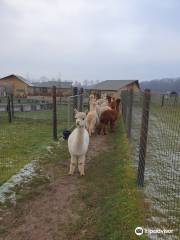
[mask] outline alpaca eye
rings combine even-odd
[[[85,118],[81,119],[84,120],[84,119]]]

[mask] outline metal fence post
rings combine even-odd
[[[132,115],[133,101],[133,90],[131,89],[129,93],[129,109],[128,114],[127,125],[127,129],[128,131],[127,132],[129,140],[131,136],[131,131],[132,119]]]
[[[83,110],[83,91],[84,91],[82,87],[80,90],[80,102],[79,111],[82,112]]]
[[[124,123],[126,129],[127,127],[127,103],[128,105],[127,100],[127,96],[128,92],[129,91],[126,90],[122,91],[122,112]]]
[[[53,139],[56,140],[57,140],[57,116],[56,101],[56,86],[53,86],[52,91],[53,109],[53,122],[52,120],[53,126]]]
[[[164,105],[164,93],[162,96],[161,107],[165,106]]]
[[[13,100],[13,94],[11,94],[10,98],[11,96],[11,107],[12,119],[14,116],[14,100],[13,102],[14,98]]]
[[[150,100],[151,93],[149,89],[145,89],[144,93],[143,102],[142,116],[141,125],[140,139],[139,156],[138,172],[137,183],[139,187],[143,187],[144,185],[144,177],[145,163],[146,151],[147,145],[148,127],[149,114]]]
[[[71,114],[71,97],[68,97],[68,104],[67,102],[68,106],[68,130],[70,128],[70,124]]]
[[[13,122],[12,121],[11,109],[11,105],[10,96],[8,96],[7,99],[7,105],[8,119],[9,123]]]
[[[75,108],[76,110],[78,107],[78,98],[77,97],[78,93],[78,89],[79,88],[75,87],[73,89],[73,97],[74,95],[73,100],[73,113]],[[74,114],[73,115],[74,117]]]

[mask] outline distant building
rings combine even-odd
[[[62,96],[68,96],[72,95],[72,82],[53,81],[52,81],[49,81],[45,82],[35,82],[34,81],[33,86],[29,91],[29,96],[41,96],[45,95],[46,96],[51,95],[52,91],[52,87],[55,86],[56,86],[56,92],[57,96],[61,97]]]
[[[49,81],[45,82],[37,82],[33,83],[22,77],[21,76],[12,74],[12,75],[7,76],[0,79],[0,87],[1,91],[8,93],[12,93],[14,96],[18,97],[22,97],[41,96],[51,96],[52,86],[56,86],[57,88],[57,96],[67,96],[72,95],[72,82]]]
[[[5,96],[6,95],[6,91],[5,87],[1,86],[0,87],[0,97]]]
[[[135,92],[139,92],[140,90],[140,88],[138,80],[107,80],[102,82],[101,82],[91,86],[87,87],[87,91],[88,90],[93,92],[94,91],[102,93],[106,93],[107,95],[114,96],[120,96],[121,92],[124,90],[128,90],[132,89],[134,93]]]

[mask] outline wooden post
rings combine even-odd
[[[165,106],[164,105],[164,96],[165,98],[164,93],[162,96],[161,107]]]
[[[53,122],[52,120],[53,124],[53,139],[56,140],[57,140],[57,116],[56,101],[56,86],[53,86],[52,91],[53,109]]]
[[[127,103],[128,105],[127,101],[127,97],[128,93],[127,90],[124,90],[122,93],[122,112],[124,123],[125,128],[127,129]]]
[[[144,178],[145,162],[147,143],[148,129],[149,113],[150,99],[151,93],[149,89],[145,89],[144,93],[143,102],[142,118],[141,123],[140,141],[139,154],[138,174],[137,181],[138,187],[143,187],[144,185]]]
[[[83,110],[83,88],[81,88],[80,91],[80,102],[79,111],[82,112]]]
[[[70,123],[71,119],[70,121],[71,117],[71,97],[68,97],[68,129],[70,129]]]
[[[123,123],[124,121],[124,91],[122,91],[121,94],[122,107],[122,111]]]
[[[12,121],[11,109],[11,105],[10,96],[8,96],[7,99],[7,105],[8,119],[9,123],[13,122]]]
[[[12,118],[14,118],[14,106],[13,95],[12,93],[10,97],[11,97],[10,101],[11,99],[11,108]]]
[[[129,105],[128,103],[129,107],[128,116],[127,123],[128,126],[127,129],[128,127],[127,131],[128,136],[129,140],[131,136],[131,132],[132,118],[132,114],[133,100],[133,90],[131,89],[129,93]]]
[[[78,88],[76,87],[74,87],[73,90],[73,117],[74,115],[74,109],[77,109],[78,107],[78,101],[76,100],[78,100],[77,96],[78,92]]]

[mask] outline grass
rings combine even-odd
[[[111,135],[109,142],[113,147],[111,151],[100,153],[91,163],[85,178],[79,180],[80,182],[80,197],[85,203],[85,208],[80,213],[81,217],[78,223],[74,226],[74,230],[72,230],[72,234],[80,232],[82,236],[78,239],[85,240],[91,239],[96,240],[120,240],[146,239],[144,236],[137,238],[134,231],[137,226],[143,226],[144,222],[143,205],[144,207],[142,193],[137,190],[136,183],[136,173],[132,166],[128,143],[122,124],[120,124],[115,135]]]
[[[80,217],[73,226],[69,225],[68,228],[67,239],[77,239],[73,237],[78,233],[78,239],[84,240],[92,239],[95,240],[121,240],[146,239],[143,235],[143,237],[136,238],[134,230],[137,226],[143,226],[144,222],[143,202],[143,198],[141,193],[137,191],[136,182],[136,174],[132,166],[128,143],[124,131],[122,124],[119,125],[116,133],[109,136],[109,140],[108,144],[112,146],[107,152],[103,152],[93,159],[90,162],[87,174],[84,178],[77,178],[77,186],[79,186],[79,194],[75,201],[81,202],[84,207],[79,211],[74,205],[74,211],[80,215]],[[51,155],[50,152],[40,159],[40,164],[47,167],[53,165],[56,169],[62,169],[59,167],[69,156],[67,146],[67,142],[64,142],[59,145],[54,144]],[[26,201],[38,195],[44,188],[38,186],[48,183],[48,179],[40,176],[33,179],[29,184],[30,189],[24,190],[19,189],[17,194],[19,203]],[[59,179],[60,174],[59,170],[57,172],[57,176],[52,176]],[[7,233],[8,229],[1,228],[0,232],[6,231]],[[16,214],[21,214],[20,210]]]
[[[33,111],[29,112],[15,112],[15,116],[18,118],[24,119],[39,120],[47,121],[51,122],[52,120],[52,110],[50,109],[48,110]],[[68,110],[68,106],[66,105],[57,105],[57,117],[59,122],[67,122]]]
[[[1,113],[0,132],[0,185],[9,179],[12,175],[16,173],[26,164],[34,160],[38,160],[41,155],[43,155],[46,150],[46,147],[52,143],[52,125],[51,121],[52,113],[50,110],[46,111],[33,112],[29,112],[15,113],[15,117],[14,121],[10,125],[7,121],[7,113]],[[67,127],[67,106],[60,106],[62,107],[57,109],[58,116],[58,132],[61,133],[64,128]]]
[[[179,157],[179,142],[180,126],[179,122],[180,116],[180,102],[174,103],[173,99],[165,100],[163,108],[161,105],[161,97],[152,95],[151,99],[148,132],[148,140],[146,158],[145,181],[145,189],[146,197],[151,203],[151,211],[147,225],[148,227],[153,229],[156,225],[156,228],[177,229],[179,223],[178,206],[179,202],[178,173],[175,169],[178,169]],[[142,108],[140,98],[133,106],[132,142],[132,145],[134,149],[135,161],[138,162],[138,152],[137,150],[140,136],[141,110]],[[177,234],[175,229],[172,238]]]
[[[15,120],[12,124],[4,123],[3,125],[3,129],[0,130],[1,143],[0,144],[0,174],[1,172],[0,179],[0,183],[4,182],[14,174],[20,170],[23,166],[33,160],[37,160],[39,157],[39,155],[43,153],[47,145],[52,141],[51,132],[51,125],[49,124],[38,122],[35,123],[30,121],[25,121]]]

